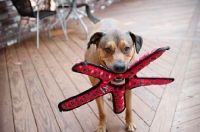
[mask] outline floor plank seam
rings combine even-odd
[[[179,110],[175,111],[175,113],[180,111],[192,108],[200,105],[200,101],[199,104],[195,104],[195,105],[184,108]]]
[[[37,69],[34,64],[33,60],[28,49],[26,42],[22,45],[24,45],[24,49],[26,49],[28,56],[29,54],[29,58],[31,61],[31,63],[34,68],[35,72],[42,87],[42,89],[44,93],[49,104],[51,110],[53,114],[55,119],[56,119],[56,116],[51,104],[49,99],[47,95],[47,93],[42,82],[37,70]],[[58,122],[58,120],[56,120],[56,122],[61,132],[61,128]]]
[[[45,44],[46,46],[54,57],[57,62],[60,66],[60,67],[68,77],[75,87],[78,92],[77,94],[81,93],[81,92],[74,83],[70,76],[66,73],[66,71],[63,67],[61,63],[60,65],[60,63],[54,55],[55,54],[51,52],[53,51],[51,51],[49,46],[46,45],[46,42]],[[70,63],[72,63],[70,59],[69,60],[68,56],[66,56],[62,49],[58,46],[56,42],[53,40],[53,42],[56,46],[59,50],[60,48],[60,50],[62,53],[67,59]],[[92,108],[89,104],[86,104],[94,114],[98,119],[98,115],[96,115],[96,114]],[[80,122],[78,119],[78,118],[75,114],[74,112],[74,114],[78,122],[80,123]],[[82,125],[80,124],[81,128],[84,130]],[[64,97],[67,99],[67,98],[65,95]],[[69,46],[68,48],[70,48],[72,50]],[[82,74],[81,76],[83,76]]]
[[[192,19],[189,26],[191,26],[191,23],[192,25],[195,21],[196,23],[194,16],[195,18],[197,14],[195,13],[199,11],[197,9],[200,2],[199,1],[196,7],[195,6],[195,11],[194,11]],[[182,42],[181,45],[180,50],[176,58],[176,62],[179,62],[177,60],[181,53],[181,50],[184,50],[183,47],[184,42]],[[170,119],[170,123],[171,125],[169,126],[173,126],[172,125],[174,119],[174,115],[176,114],[172,113],[173,115],[172,114],[172,119]],[[185,35],[186,36],[188,36],[188,33],[192,31],[189,31],[192,29],[188,29]],[[180,96],[180,92],[179,92],[177,100],[177,102]],[[181,84],[180,90],[181,92],[181,88],[183,84],[183,81]],[[175,111],[176,111],[177,105],[176,103],[176,106],[174,110]],[[182,68],[184,68],[186,71],[187,67],[187,66]],[[153,120],[155,121],[156,113]],[[170,74],[171,76],[173,71],[173,69]],[[159,107],[162,101],[160,101],[160,103],[158,107]],[[164,96],[160,99],[162,100],[164,97]],[[171,128],[172,127],[168,128],[170,131]],[[166,88],[164,92],[165,94],[166,90]],[[151,126],[154,127],[155,125],[155,124],[154,122],[154,126]],[[173,68],[175,66],[174,64]],[[167,127],[165,126],[164,126],[162,127]],[[151,127],[150,129],[151,132]],[[156,129],[155,127],[154,129]],[[189,54],[190,56],[190,53]],[[185,74],[184,75],[185,77]]]
[[[181,125],[185,123],[199,119],[200,119],[200,117],[195,118],[190,120],[188,120],[184,122],[182,122],[176,125],[171,126],[174,127]]]
[[[195,18],[193,17],[198,17],[200,21],[200,18],[199,13],[200,13],[196,8],[198,8],[200,5],[200,1],[198,1],[193,14],[192,18],[189,25],[190,28],[191,25],[195,20],[194,21]],[[179,94],[179,96],[177,102],[179,100],[181,91],[183,87],[184,77],[183,80],[181,84],[181,88]],[[194,46],[194,42],[192,42],[192,44],[189,55],[188,60],[189,62],[189,60],[193,46]],[[176,108],[174,113],[172,122],[171,123],[171,129],[172,127],[173,123],[172,125],[174,119],[176,110],[178,105],[176,105]],[[190,31],[191,33],[191,29],[189,28],[188,29],[185,35],[187,38],[188,36],[188,32]],[[187,62],[185,72],[186,70],[187,72],[188,64]],[[181,47],[180,50],[182,47],[184,42],[181,43]],[[196,31],[193,31],[195,32],[194,35],[195,37]],[[198,16],[195,15],[198,13]],[[185,73],[184,76],[185,78]]]
[[[33,114],[33,116],[37,130],[38,131],[39,131],[38,128],[38,124],[36,120],[35,113],[32,106],[33,105],[33,101],[32,103],[30,96],[30,93],[28,92],[27,85],[25,82],[25,81],[24,77],[25,79],[24,75],[21,64],[19,67],[20,67],[20,70],[23,77],[24,86],[25,86],[26,93],[28,97],[31,108],[31,110]],[[20,60],[16,47],[16,45],[12,46],[14,47],[14,50],[17,56],[18,61],[20,61]],[[20,44],[20,45],[24,44],[24,42],[23,40]]]
[[[145,86],[144,87],[145,89],[151,93],[160,100],[162,98],[158,97],[158,95],[157,95],[151,91]],[[162,96],[162,95],[161,94],[161,96]]]
[[[59,65],[59,67],[63,70],[61,71],[65,71],[63,72],[68,76],[69,80],[70,78],[63,68],[62,66],[54,55],[50,49],[49,45],[48,47],[44,40],[43,39],[43,43],[45,46],[49,51],[54,58],[57,62]],[[82,131],[84,131],[83,127],[79,120],[77,116],[74,112],[72,109],[72,111],[76,119],[79,123],[80,127],[81,127]],[[67,98],[62,91],[62,90],[59,85],[58,86],[64,98],[67,99]],[[71,81],[75,87],[78,92],[80,93],[79,89],[75,86],[72,80]],[[57,42],[53,41],[56,46],[56,47],[60,49],[62,53],[62,49],[61,49],[56,45],[58,44],[55,44]],[[51,73],[53,77],[55,76],[53,75],[51,69],[50,71]],[[58,85],[58,82],[57,82],[55,78],[54,77],[55,80]],[[41,53],[42,52],[39,52],[41,55],[43,57]],[[68,57],[67,59],[70,61]],[[46,65],[47,65],[45,61],[44,61]],[[44,57],[43,59],[45,59]]]
[[[145,124],[150,127],[150,125],[148,125],[148,123],[144,120],[143,119],[133,108],[132,111],[139,117],[140,117]]]
[[[12,98],[11,94],[12,96],[11,91],[12,93],[11,89],[11,85],[9,71],[8,66],[8,62],[6,54],[6,49],[2,49],[4,50],[5,58],[6,63],[5,61],[6,65],[5,63],[6,67],[6,71],[8,76],[9,87],[10,91],[9,89],[10,93],[10,95],[12,110],[12,116],[14,127],[14,131],[16,132],[15,120],[14,115],[13,102],[13,96]]]

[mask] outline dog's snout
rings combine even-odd
[[[114,72],[118,73],[122,73],[125,72],[126,68],[125,64],[123,63],[125,62],[119,61],[116,63],[115,62],[114,68]]]

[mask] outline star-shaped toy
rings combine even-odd
[[[126,91],[140,86],[157,85],[164,85],[170,83],[174,81],[174,78],[149,77],[137,77],[137,75],[136,74],[146,66],[148,65],[153,61],[162,55],[165,51],[170,49],[170,47],[162,47],[164,48],[159,48],[151,51],[147,53],[141,57],[132,64],[130,66],[126,72],[118,74],[113,72],[112,71],[101,66],[97,66],[86,61],[80,62],[76,64],[72,67],[73,72],[77,72],[98,78],[100,80],[98,84],[97,84],[91,88],[75,96],[69,98],[59,103],[58,107],[60,111],[68,111],[81,106],[95,99],[108,93],[111,93],[113,97],[113,108],[115,113],[117,114],[123,112],[126,106],[125,105],[125,93]],[[125,83],[121,85],[117,85],[110,83],[114,79],[125,79]]]

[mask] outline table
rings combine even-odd
[[[49,29],[49,37],[51,36],[50,34],[50,30],[56,26],[54,25],[57,25],[59,21],[62,21],[61,25],[66,39],[67,41],[68,39],[66,25],[68,19],[71,14],[73,14],[79,21],[83,27],[85,31],[86,35],[86,39],[88,35],[88,29],[87,27],[81,18],[80,19],[79,13],[80,13],[85,16],[86,16],[88,15],[84,14],[78,10],[78,8],[84,6],[83,4],[77,4],[77,0],[55,0],[55,1],[57,5],[57,7],[56,12],[57,10],[58,19],[52,24],[51,25]],[[67,12],[65,12],[63,11],[67,8],[69,8],[69,11]]]

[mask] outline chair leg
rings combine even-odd
[[[59,19],[55,19],[57,20],[52,24],[49,26],[48,31],[48,35],[50,39],[51,37],[51,35],[50,30],[54,28],[58,23],[60,20]]]
[[[64,22],[64,28],[67,28],[67,22],[69,17],[72,12],[72,7],[70,7],[70,9],[68,13],[67,12],[66,17],[65,15],[63,20]]]
[[[70,9],[68,13],[67,13],[65,17],[64,15],[63,24],[65,29],[67,29],[67,25],[68,19],[70,15],[72,12],[72,7],[70,7]]]
[[[36,23],[37,27],[37,32],[36,36],[37,42],[36,41],[37,49],[39,49],[39,19],[37,19],[37,25]]]
[[[19,33],[18,38],[18,42],[20,45],[21,37],[21,19],[23,18],[20,18],[19,27]]]
[[[51,17],[46,17],[48,18],[44,18],[42,21],[42,27],[47,37],[48,35],[46,28],[47,29],[48,29],[48,25],[50,25],[46,23],[50,23],[50,19],[49,18]]]
[[[75,15],[78,19],[82,25],[86,33],[86,39],[88,35],[88,30],[86,26],[82,20],[78,15],[76,7],[72,9],[74,10],[73,11]]]
[[[64,22],[65,22],[64,18],[63,20],[59,13],[57,13],[59,20],[61,24],[62,29],[65,36],[66,40],[68,40],[67,31],[67,29]]]

